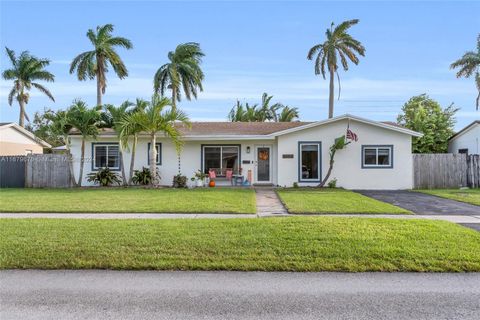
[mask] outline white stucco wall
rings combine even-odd
[[[194,175],[194,172],[201,168],[201,148],[202,144],[215,145],[223,145],[232,144],[241,145],[241,161],[246,160],[254,161],[255,153],[255,146],[272,146],[272,183],[277,184],[276,177],[276,148],[274,140],[265,140],[245,141],[230,140],[226,141],[216,140],[208,141],[186,141],[181,153],[180,158],[181,173],[189,179]],[[172,183],[174,175],[178,174],[178,157],[174,146],[170,140],[165,138],[157,138],[157,143],[162,143],[162,164],[157,166],[159,169],[161,177],[161,185],[170,186]],[[87,181],[87,176],[92,170],[92,143],[103,142],[117,142],[117,139],[113,137],[98,137],[97,141],[87,141],[85,147],[85,158],[84,171],[82,181],[82,186],[92,186],[93,184]],[[148,168],[148,144],[151,139],[142,137],[138,141],[135,160],[135,169],[141,169],[143,166]],[[73,136],[71,140],[71,148],[74,159],[74,168],[76,179],[78,179],[80,169],[81,147],[81,137]],[[129,151],[124,150],[123,159],[127,177],[128,177],[131,159],[131,143]],[[256,173],[254,163],[248,164],[239,163],[243,170],[243,175],[247,178],[248,170],[252,170],[252,175],[254,179]],[[250,148],[250,153],[245,152],[248,145]]]
[[[330,178],[337,178],[337,186],[349,189],[411,189],[413,185],[413,168],[411,150],[411,136],[409,135],[351,120],[350,129],[358,135],[358,141],[350,143],[345,149],[337,152],[333,171]],[[319,183],[311,183],[299,182],[298,171],[298,141],[320,141],[322,145],[321,173],[323,178],[327,172],[329,165],[329,148],[336,138],[346,133],[347,120],[342,120],[310,129],[306,129],[278,137],[278,185],[290,187],[296,182],[301,186],[313,186]],[[362,168],[361,159],[361,145],[393,145],[393,168]],[[294,159],[283,159],[282,154],[294,154]]]
[[[468,154],[480,154],[480,145],[479,147],[480,139],[480,124],[474,124],[471,128],[450,140],[448,149],[449,153],[458,153],[458,149],[468,149]]]
[[[337,178],[337,186],[349,189],[411,189],[413,185],[413,170],[410,135],[351,120],[350,129],[358,135],[359,140],[350,144],[343,150],[337,152],[334,168],[330,179]],[[256,181],[255,146],[272,146],[271,176],[273,185],[291,187],[295,181],[301,186],[316,186],[318,182],[311,183],[299,182],[298,165],[298,141],[318,141],[322,143],[321,171],[322,179],[328,170],[329,160],[329,148],[336,138],[346,133],[347,120],[342,120],[332,123],[283,135],[271,140],[234,140],[186,141],[180,157],[181,173],[191,178],[195,171],[201,168],[201,144],[217,145],[236,144],[241,145],[241,160],[251,160],[251,164],[241,164],[245,178],[251,169],[254,184]],[[361,159],[362,145],[393,145],[393,168],[362,168]],[[158,166],[161,176],[161,184],[168,186],[172,185],[173,176],[178,173],[178,159],[174,146],[169,139],[159,138],[156,141],[162,143],[162,164]],[[150,140],[143,136],[139,141],[136,152],[135,169],[139,169],[143,166],[148,167],[147,145]],[[85,148],[85,156],[87,160],[85,164],[82,185],[93,185],[87,181],[87,174],[91,172],[92,142],[88,141]],[[72,152],[76,161],[74,167],[77,178],[79,173],[80,145],[81,141],[80,137],[72,137]],[[129,151],[124,151],[124,160],[127,177],[130,164],[131,155]],[[99,137],[96,142],[117,142],[116,137]],[[283,159],[282,154],[294,154],[293,159]],[[247,146],[250,146],[250,153],[246,153]]]

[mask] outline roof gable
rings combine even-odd
[[[315,122],[298,127],[285,130],[280,132],[277,132],[273,135],[278,136],[307,129],[316,127],[343,120],[352,120],[378,127],[402,133],[413,136],[418,137],[422,136],[423,134],[406,128],[394,123],[390,122],[380,122],[367,119],[356,116],[347,114],[340,116],[321,121]]]
[[[15,130],[21,134],[25,136],[34,142],[45,148],[51,148],[52,146],[46,142],[41,139],[37,137],[31,132],[20,126],[15,123],[11,122],[12,123],[0,123],[0,130],[5,130],[3,129],[11,128]]]
[[[475,127],[479,125],[480,125],[480,120],[476,120],[471,123],[456,133],[451,137],[450,136],[449,140],[453,140],[453,139],[457,138],[465,133],[466,133]]]

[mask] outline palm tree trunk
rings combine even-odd
[[[70,145],[68,141],[68,136],[64,137],[66,148],[68,158],[69,162],[70,178],[70,184],[73,184],[74,186],[78,186],[75,180],[75,177],[73,165],[73,157],[71,153]]]
[[[25,111],[25,103],[23,99],[24,98],[21,98],[18,100],[20,109],[19,120],[19,126],[24,127]]]
[[[100,79],[98,73],[97,74],[97,106],[103,105],[102,104],[102,87]]]
[[[123,153],[122,148],[119,148],[120,163],[121,167],[122,181],[123,186],[127,186],[127,181],[125,172],[124,163]]]
[[[155,162],[156,156],[156,137],[154,132],[151,136],[150,156],[150,171],[152,176],[151,185],[154,186],[157,184],[156,177],[156,160]]]
[[[175,111],[176,109],[176,104],[177,92],[175,86],[172,85],[172,110]]]
[[[138,139],[137,135],[134,135],[133,139],[132,152],[131,157],[130,168],[128,184],[131,185],[132,183],[133,174],[134,170],[134,165],[136,149],[137,139]]]
[[[330,155],[329,168],[325,177],[324,178],[317,187],[323,187],[326,183],[328,180],[332,172],[334,163],[334,158],[336,151],[332,151]]]
[[[81,151],[80,167],[79,178],[78,176],[77,186],[80,187],[82,183],[83,171],[84,167],[84,163],[85,157],[84,158],[85,152],[85,140],[86,139],[82,138]]]
[[[329,93],[329,119],[332,118],[333,118],[334,106],[334,74],[335,76],[334,70],[331,66],[329,69],[330,70],[330,74]]]

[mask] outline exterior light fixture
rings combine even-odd
[[[246,153],[249,154],[251,149],[250,146],[247,146],[246,149]]]

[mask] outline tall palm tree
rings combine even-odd
[[[141,131],[144,128],[134,121],[138,118],[133,115],[138,112],[144,112],[150,102],[137,98],[136,102],[132,111],[124,114],[117,125],[119,132],[119,137],[121,144],[122,149],[128,150],[129,146],[129,139],[133,138],[132,146],[131,151],[131,157],[129,173],[128,184],[131,185],[134,171],[134,165],[136,152],[136,148],[138,141],[138,136]]]
[[[121,119],[128,114],[130,109],[133,107],[133,103],[132,103],[127,100],[118,106],[119,107],[109,104],[103,106],[104,112],[101,114],[102,118],[102,125],[105,125],[106,127],[113,128],[117,134],[120,139],[121,131]],[[124,185],[127,185],[127,180],[125,172],[123,156],[123,144],[120,144],[119,153],[120,158],[121,162],[121,172]]]
[[[177,46],[175,50],[168,53],[169,62],[161,66],[157,71],[154,77],[154,89],[155,93],[160,93],[163,97],[167,89],[171,90],[172,109],[175,110],[177,101],[181,102],[181,87],[187,100],[191,100],[192,96],[197,99],[197,90],[203,91],[202,82],[204,78],[204,74],[200,67],[204,55],[198,43],[188,42]]]
[[[13,80],[14,85],[8,96],[8,102],[11,107],[14,96],[19,104],[20,109],[19,120],[19,125],[24,128],[24,120],[30,121],[26,113],[25,108],[29,101],[29,90],[33,87],[37,89],[49,97],[53,101],[55,101],[53,96],[49,90],[35,81],[40,80],[50,82],[54,82],[54,75],[44,69],[51,62],[47,59],[40,59],[30,55],[28,51],[23,51],[17,59],[14,51],[6,47],[6,53],[13,67],[2,72],[2,77],[6,80]]]
[[[108,70],[108,66],[110,65],[119,78],[122,79],[128,76],[128,71],[126,67],[118,54],[115,50],[115,47],[122,47],[130,50],[133,46],[130,40],[122,37],[113,37],[112,33],[115,27],[111,24],[107,24],[103,26],[97,26],[96,31],[89,29],[87,35],[95,50],[83,52],[73,59],[70,68],[71,75],[76,71],[78,80],[83,81],[87,79],[92,79],[96,78],[97,82],[97,106],[102,105],[102,96],[105,92],[107,84],[106,77]]]
[[[277,115],[277,121],[280,122],[291,122],[299,118],[299,115],[298,108],[286,106],[283,106],[281,110],[282,110],[280,114]]]
[[[329,118],[333,118],[334,108],[334,81],[335,75],[337,75],[339,86],[339,99],[340,97],[340,78],[338,72],[339,59],[344,71],[348,70],[348,59],[356,65],[360,62],[357,54],[365,56],[365,48],[359,41],[355,39],[348,33],[348,29],[360,21],[357,19],[342,22],[335,29],[333,21],[330,28],[326,30],[326,39],[323,43],[313,46],[309,51],[307,56],[308,60],[312,60],[316,55],[315,64],[315,75],[321,74],[325,80],[327,71],[330,75],[329,92]]]
[[[80,100],[76,100],[70,108],[68,109],[69,119],[68,121],[70,126],[78,130],[78,132],[82,137],[81,149],[80,170],[78,180],[76,183],[76,186],[81,186],[84,166],[85,158],[85,143],[87,139],[95,139],[98,134],[98,128],[101,122],[101,116],[100,111],[96,108],[89,108],[84,102]]]
[[[479,110],[480,100],[480,33],[477,37],[477,51],[469,51],[465,53],[462,57],[451,64],[450,69],[459,68],[461,69],[456,73],[457,78],[463,77],[468,78],[473,74],[475,74],[475,81],[478,92],[476,100],[476,110]]]
[[[184,112],[173,108],[171,101],[167,98],[154,95],[150,104],[143,112],[137,112],[131,115],[131,119],[141,130],[149,135],[151,140],[150,155],[150,170],[152,177],[152,185],[158,185],[156,169],[156,137],[159,133],[163,134],[167,137],[171,138],[179,153],[182,145],[181,133],[176,125],[175,127],[175,122],[179,122],[188,127],[191,125],[188,117]],[[172,109],[166,109],[171,105]]]

